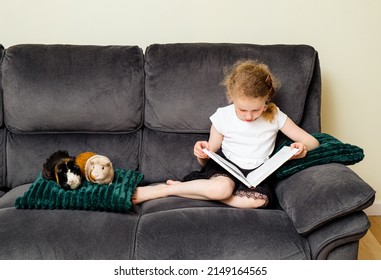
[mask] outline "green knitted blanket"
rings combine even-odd
[[[347,165],[351,165],[361,161],[364,157],[363,149],[355,145],[343,143],[331,135],[323,133],[311,133],[320,143],[319,147],[307,153],[307,156],[301,159],[289,160],[275,172],[276,177],[280,179],[284,178],[302,170],[312,166],[330,163],[341,163]],[[277,151],[286,145],[290,145],[293,141],[287,140],[276,148]]]
[[[113,182],[109,185],[99,185],[85,180],[80,188],[75,190],[63,190],[56,182],[44,179],[41,173],[25,194],[16,200],[15,207],[21,209],[61,209],[104,211],[115,212],[127,212],[132,206],[131,198],[137,186],[142,182],[144,175],[136,171],[120,169],[116,169]]]

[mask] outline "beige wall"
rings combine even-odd
[[[381,171],[381,157],[380,149],[377,145],[381,138],[380,116],[381,88],[381,54],[381,0],[232,0],[192,0],[186,1],[174,0],[27,0],[0,0],[1,13],[0,22],[0,43],[6,47],[21,43],[112,44],[136,44],[143,48],[153,43],[190,42],[225,42],[267,44],[283,43],[290,44],[310,44],[318,50],[321,62],[323,82],[322,125],[323,132],[327,132],[346,142],[358,145],[365,150],[366,157],[362,162],[352,167],[361,177],[377,190],[376,205],[371,209],[381,215],[381,181],[378,176]]]

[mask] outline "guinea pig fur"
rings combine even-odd
[[[76,189],[80,186],[82,178],[80,170],[76,163],[74,158],[69,156],[68,151],[57,151],[50,156],[43,165],[43,169],[42,174],[43,178],[57,182],[63,189]]]
[[[95,155],[87,160],[85,167],[85,169],[86,179],[91,182],[101,184],[111,184],[113,180],[114,176],[114,170],[111,161],[105,156],[99,155]]]
[[[79,167],[81,171],[82,176],[85,177],[86,177],[85,167],[88,160],[89,159],[97,154],[93,152],[87,151],[88,152],[84,152],[77,155],[75,161],[76,159],[76,163]]]

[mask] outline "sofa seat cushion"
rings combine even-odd
[[[109,185],[99,185],[85,180],[81,183],[81,187],[75,190],[64,190],[54,181],[43,179],[41,173],[25,194],[16,200],[15,207],[21,209],[61,209],[84,210],[112,211],[117,212],[127,212],[132,206],[131,198],[138,184],[140,184],[143,178],[143,174],[135,171],[116,169],[113,182]]]
[[[281,179],[296,173],[302,170],[312,166],[330,163],[341,163],[347,165],[351,165],[360,162],[364,157],[363,149],[355,145],[344,143],[329,134],[323,133],[311,133],[320,143],[319,147],[307,153],[306,157],[301,159],[288,161],[277,170],[275,174],[277,178]],[[292,140],[287,140],[278,146],[276,150],[280,150],[283,146],[292,144]]]
[[[228,207],[193,207],[195,208],[176,209],[145,214],[141,216],[136,237],[136,259],[252,259],[310,259],[309,247],[305,239],[297,233],[291,221],[283,211],[277,210],[247,209],[240,209]]]
[[[27,192],[31,185],[32,184],[25,184],[13,189],[12,189],[6,193],[1,197],[0,198],[0,209],[5,208],[13,208],[15,204],[17,198],[23,196],[24,193]]]
[[[85,260],[98,259],[102,260],[109,259],[114,260],[119,259],[133,259],[134,249],[135,234],[139,219],[139,215],[133,212],[125,213],[121,213],[89,211],[55,210],[20,210],[13,207],[0,209],[0,235],[1,241],[0,259],[6,259],[39,260],[43,259],[58,260],[64,259],[69,260],[83,259]]]
[[[152,200],[147,201],[139,205],[142,214],[146,214],[165,211],[179,209],[189,208],[204,207],[204,208],[209,207],[217,207],[221,208],[226,207],[230,207],[218,201],[206,200],[191,199],[174,196],[169,196],[171,197],[160,198]]]

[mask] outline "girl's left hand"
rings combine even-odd
[[[300,150],[290,159],[298,159],[303,158],[307,155],[308,149],[307,151],[307,146],[304,144],[299,142],[295,142],[295,143],[290,144],[291,148],[296,148]]]

